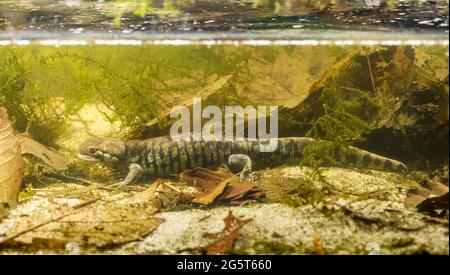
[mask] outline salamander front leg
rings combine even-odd
[[[138,164],[137,164],[134,163],[129,166],[129,171],[127,175],[123,181],[114,184],[111,186],[116,187],[126,185],[137,182],[142,176],[143,172],[143,168]]]
[[[228,165],[231,172],[236,173],[241,173],[240,178],[242,180],[251,173],[252,169],[252,162],[249,156],[248,156],[244,154],[234,154],[229,156],[228,161]]]

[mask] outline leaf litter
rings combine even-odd
[[[43,145],[24,135],[16,134],[9,117],[6,108],[0,106],[0,193],[0,203],[6,203],[12,207],[17,205],[20,190],[25,166],[25,162],[21,154],[30,154],[35,156],[54,169],[59,171],[67,169],[67,161],[66,157],[50,148]]]
[[[186,203],[191,203],[203,205],[210,205],[215,202],[221,204],[239,205],[246,202],[260,199],[266,196],[265,195],[264,191],[254,183],[246,182],[231,183],[241,174],[234,174],[224,169],[220,169],[216,171],[212,171],[205,168],[196,168],[194,169],[185,171],[181,175],[181,179],[189,185],[195,187],[199,194],[185,193],[180,197],[180,201]]]
[[[66,245],[76,243],[86,254],[90,251],[96,251],[116,246],[141,239],[149,234],[162,223],[162,219],[154,217],[154,213],[160,210],[161,205],[158,199],[156,190],[159,186],[155,184],[141,192],[131,193],[110,194],[105,191],[100,195],[94,195],[94,199],[89,200],[69,199],[52,199],[48,198],[36,199],[25,204],[17,211],[13,210],[3,224],[4,228],[0,228],[0,235],[5,236],[0,238],[0,247],[4,249],[22,248],[26,251],[32,252],[36,250],[51,251],[65,251]],[[20,223],[8,222],[9,219],[13,220],[20,217]],[[23,211],[28,214],[24,216]]]

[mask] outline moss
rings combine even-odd
[[[303,153],[304,157],[301,164],[313,167],[314,171],[312,177],[324,181],[319,167],[327,165],[338,165],[349,153],[348,147],[355,142],[359,142],[363,140],[364,134],[370,132],[373,128],[373,122],[382,108],[376,97],[370,92],[352,88],[342,87],[337,88],[327,87],[323,89],[318,100],[322,103],[324,114],[312,121],[310,130],[305,135],[320,140],[305,147]]]
[[[32,83],[29,81],[31,68],[36,62],[31,55],[26,55],[26,50],[15,48],[0,49],[0,54],[2,61],[2,65],[0,68],[0,105],[4,106],[8,111],[15,129],[20,132],[28,134],[36,140],[46,145],[57,147],[56,140],[62,133],[66,125],[67,115],[62,112],[63,101],[57,98],[49,97],[42,89],[38,81]]]
[[[19,201],[23,201],[25,200],[32,199],[35,194],[33,190],[33,188],[32,184],[28,184],[25,189],[22,190],[19,194]]]

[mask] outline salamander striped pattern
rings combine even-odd
[[[256,140],[232,141],[172,141],[169,139],[152,139],[137,141],[129,141],[125,142],[125,149],[124,160],[127,164],[136,163],[144,168],[144,173],[150,176],[161,177],[179,173],[187,169],[191,169],[197,167],[201,167],[213,169],[227,163],[228,157],[233,154],[244,154],[249,156],[252,160],[254,169],[259,169],[283,164],[290,160],[302,160],[303,148],[316,140],[302,137],[292,137],[290,138],[278,138],[278,148],[273,152],[261,152],[260,141]],[[353,147],[349,147],[348,153],[344,154],[336,152],[332,153],[341,166],[363,168],[396,172],[407,173],[407,167],[399,161],[387,158]]]

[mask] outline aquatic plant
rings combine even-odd
[[[57,146],[55,142],[64,129],[67,116],[64,112],[64,101],[50,96],[41,89],[39,82],[29,83],[28,80],[34,60],[26,56],[24,49],[12,48],[2,48],[0,51],[1,60],[0,73],[0,105],[5,107],[9,112],[15,129],[20,132],[30,136],[46,145]]]
[[[352,88],[344,86],[336,86],[329,82],[328,85],[324,86],[317,100],[321,104],[320,108],[322,108],[321,115],[313,117],[309,123],[309,129],[306,133],[307,136],[320,140],[319,142],[306,146],[303,152],[304,158],[301,165],[307,165],[314,168],[313,177],[322,178],[320,171],[320,167],[327,165],[339,165],[340,160],[336,157],[344,158],[349,152],[348,147],[353,144],[364,141],[365,134],[369,133],[374,129],[380,113],[384,107],[374,91],[364,91],[356,88]],[[335,67],[341,68],[342,64]]]

